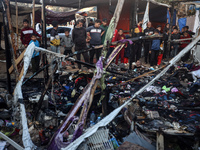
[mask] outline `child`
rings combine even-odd
[[[116,65],[118,65],[118,61],[120,55],[121,57],[121,63],[124,63],[124,54],[125,48],[123,48],[116,57]],[[120,29],[119,28],[118,33],[116,37],[116,41],[122,40],[125,39],[125,34],[124,36],[123,31],[124,30]]]
[[[152,66],[157,65],[157,60],[160,48],[160,43],[161,45],[160,40],[161,39],[156,39],[152,41],[151,52],[150,50],[151,57],[151,61],[150,65]],[[159,35],[159,30],[156,29],[154,32],[155,35]]]
[[[140,60],[137,60],[135,65],[133,66],[133,70],[138,71],[136,70],[141,70],[143,68],[142,64]]]
[[[30,27],[29,26],[29,21],[26,19],[23,20],[23,25],[24,27],[21,31],[21,39],[22,43],[26,48],[31,40],[31,35],[34,34],[37,36],[39,36],[41,39],[42,36],[35,31],[35,30]]]
[[[179,43],[172,43],[171,50],[172,48],[171,52],[171,56],[173,57],[177,55],[178,53]],[[176,28],[173,29],[172,40],[176,39],[180,39],[180,34],[178,32],[178,28],[174,27]]]
[[[69,34],[69,30],[65,30],[65,38],[64,36],[61,40],[61,44],[64,48],[65,50],[64,51],[64,55],[72,54],[72,48],[74,44],[73,45],[72,38]],[[75,69],[75,67],[74,66],[71,68]],[[73,66],[74,64],[74,63],[73,61],[72,64]]]
[[[40,53],[35,51],[34,50],[32,57],[31,64],[32,62],[32,72],[34,73],[38,71],[39,70],[40,56],[39,58]],[[39,47],[40,46],[36,36],[37,35],[33,34],[31,36],[31,40],[29,44],[32,44],[30,43],[34,42],[35,46]]]

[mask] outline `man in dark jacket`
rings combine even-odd
[[[171,46],[171,56],[173,57],[177,55],[178,54],[179,44],[180,43],[172,43]],[[180,34],[178,32],[178,28],[176,27],[173,29],[172,40],[175,40],[180,39]]]
[[[150,50],[151,56],[151,61],[150,65],[153,67],[155,65],[157,65],[157,58],[159,53],[160,47],[160,43],[161,45],[160,40],[161,39],[156,39],[152,41],[151,52]],[[159,31],[157,28],[154,32],[155,35],[159,35]]]
[[[136,41],[134,46],[133,44],[133,62],[135,62],[141,58],[142,43],[142,40],[138,40],[137,43]],[[137,26],[134,30],[133,37],[137,37],[142,36],[144,35],[144,31],[142,27],[143,21],[139,21],[139,24],[138,22]]]
[[[88,34],[91,36],[90,43],[90,47],[97,46],[101,45],[102,44],[101,39],[101,38],[104,33],[105,32],[103,28],[100,27],[101,23],[101,20],[97,19],[95,22],[94,26],[91,26],[86,29]],[[90,63],[93,64],[93,59],[96,52],[96,56],[97,62],[101,54],[101,48],[100,48],[98,49],[97,49],[90,51]]]
[[[144,51],[145,61],[146,65],[148,62],[150,63],[149,51],[151,50],[151,40],[145,40],[144,47]],[[153,35],[154,31],[154,29],[155,28],[151,27],[151,22],[148,22],[147,25],[147,27],[144,31],[145,36],[148,36]],[[149,61],[148,60],[149,57]]]
[[[185,32],[187,32],[190,36],[191,37],[196,34],[190,30],[189,31],[189,26],[185,26],[184,29],[185,27]]]
[[[80,51],[86,49],[86,39],[87,37],[86,30],[87,29],[83,28],[83,23],[80,19],[79,21],[78,19],[77,24],[73,30],[72,35],[73,42],[75,45],[75,51]],[[84,58],[85,62],[88,62],[89,64],[89,58],[88,53],[82,53],[82,54]],[[77,59],[80,60],[80,54],[77,54]],[[81,69],[81,64],[78,64],[78,68]]]

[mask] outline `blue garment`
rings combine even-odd
[[[39,47],[40,46],[38,40],[34,41],[32,39],[29,43],[30,45],[33,41],[35,45],[35,46]],[[34,50],[32,57],[33,58],[37,56],[39,56],[40,53],[35,51]]]
[[[160,50],[160,40],[158,39],[156,39],[152,41],[151,51],[152,50]]]

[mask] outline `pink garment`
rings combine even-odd
[[[171,89],[171,92],[174,93],[178,92],[179,90],[175,87]]]

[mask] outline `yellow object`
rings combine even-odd
[[[51,41],[50,44],[50,45],[55,46],[59,46],[60,44],[60,39],[55,39]]]
[[[164,42],[162,42],[160,46],[160,49],[163,50],[164,50]]]
[[[139,28],[135,28],[135,32],[136,34],[139,33],[140,33],[140,32]],[[144,31],[142,27],[142,29],[142,34]]]

